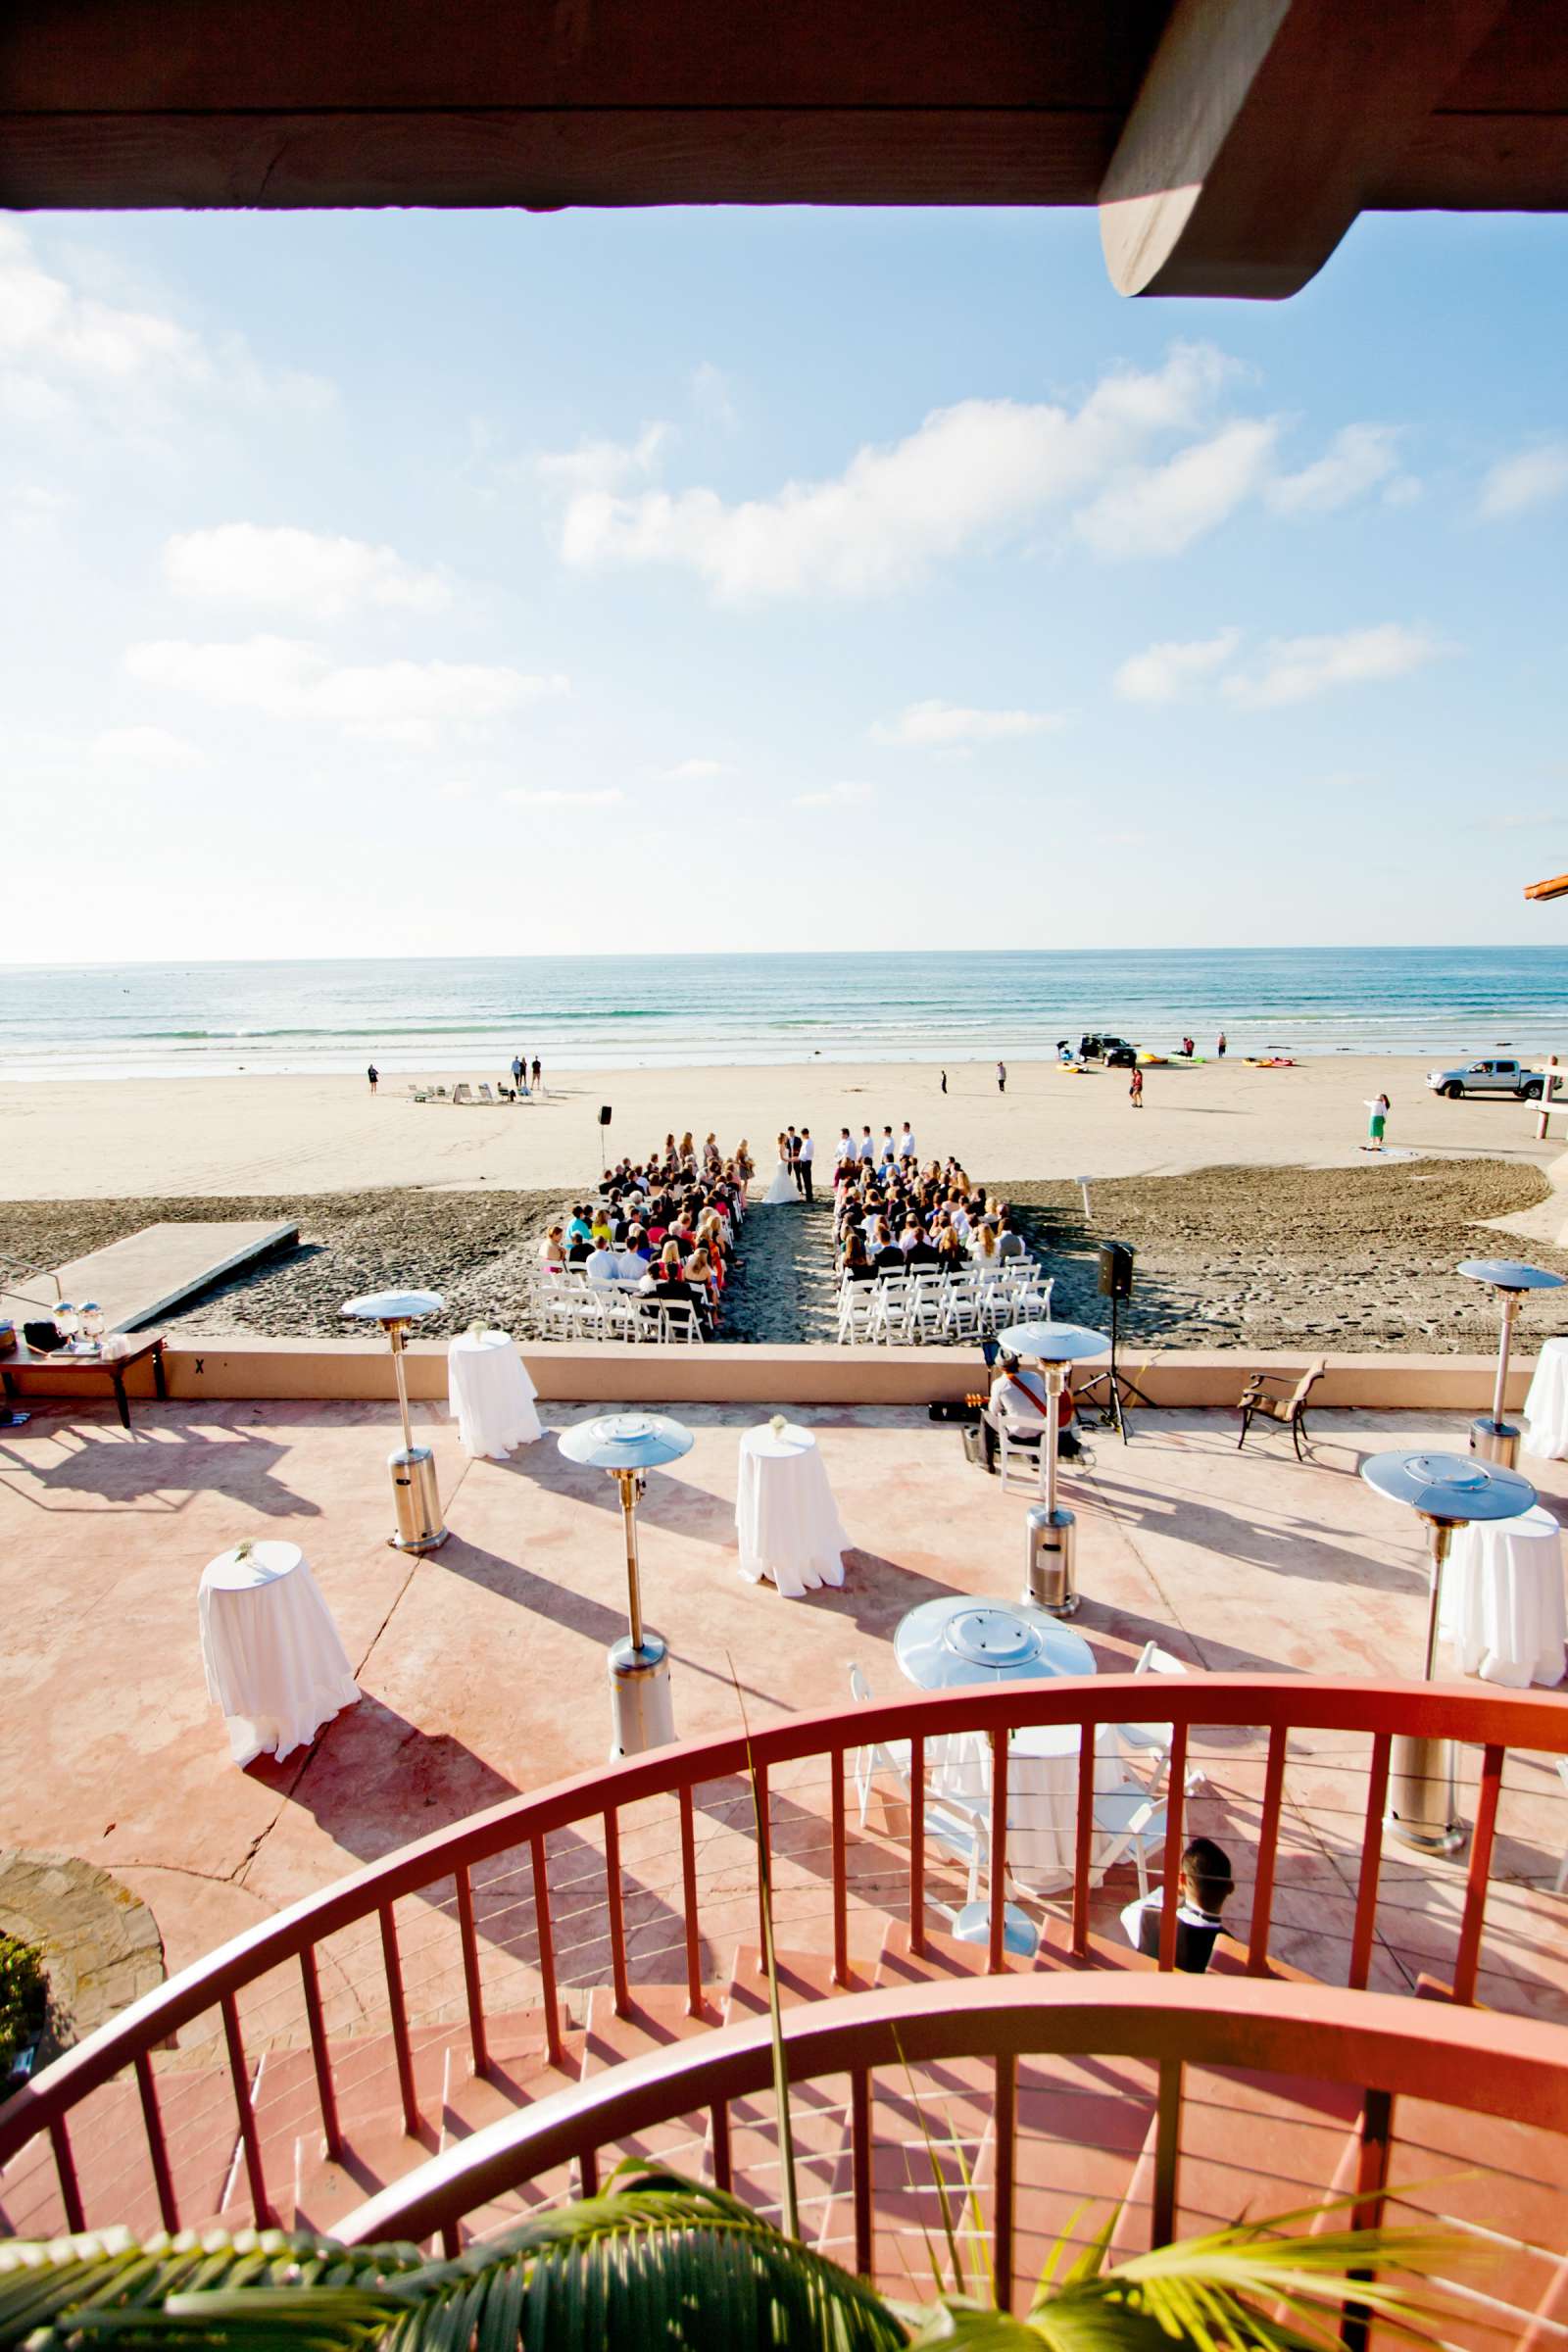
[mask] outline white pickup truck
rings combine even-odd
[[[1453,1069],[1429,1071],[1427,1081],[1430,1088],[1446,1099],[1456,1100],[1471,1094],[1506,1095],[1515,1100],[1542,1100],[1545,1083],[1544,1075],[1511,1058],[1485,1058]],[[1561,1087],[1562,1079],[1552,1079],[1554,1099]]]

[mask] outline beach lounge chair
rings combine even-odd
[[[477,1100],[482,1103],[493,1104],[496,1099],[488,1082],[479,1082],[477,1086]]]
[[[1238,1404],[1243,1416],[1238,1451],[1244,1446],[1253,1418],[1260,1415],[1291,1429],[1298,1460],[1302,1459],[1302,1437],[1305,1430],[1305,1405],[1315,1384],[1325,1375],[1325,1358],[1314,1359],[1299,1377],[1290,1374],[1252,1373]],[[1267,1388],[1284,1386],[1295,1379],[1295,1384],[1288,1396],[1268,1396]]]
[[[454,1086],[451,1099],[454,1105],[471,1103],[473,1099],[467,1082],[457,1082]]]

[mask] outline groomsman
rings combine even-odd
[[[879,1149],[878,1155],[879,1162],[885,1166],[891,1166],[895,1161],[897,1155],[896,1147],[891,1126],[885,1126],[882,1143]]]
[[[865,1125],[862,1130],[862,1135],[858,1148],[858,1156],[861,1163],[869,1167],[875,1160],[876,1154],[872,1131],[870,1125]]]
[[[797,1185],[804,1200],[809,1204],[813,1200],[813,1171],[814,1148],[808,1128],[803,1129],[796,1141],[795,1169]]]
[[[915,1140],[909,1122],[905,1120],[898,1148],[898,1157],[901,1164],[906,1166],[915,1161],[916,1157]]]

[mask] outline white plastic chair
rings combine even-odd
[[[1151,1797],[1158,1796],[1168,1765],[1174,1734],[1173,1725],[1137,1722],[1118,1726],[1118,1736],[1124,1750],[1137,1751],[1147,1760],[1150,1770],[1143,1791]],[[1135,1678],[1150,1675],[1188,1676],[1191,1668],[1152,1640],[1147,1642],[1132,1670]],[[1184,1788],[1189,1795],[1206,1785],[1204,1775],[1197,1767],[1189,1767],[1184,1774]]]
[[[858,1797],[858,1825],[864,1829],[872,1787],[878,1772],[887,1772],[894,1780],[906,1799],[910,1794],[910,1747],[907,1741],[886,1742],[874,1741],[856,1750],[853,1769]],[[849,1670],[852,1697],[857,1704],[871,1703],[874,1694],[858,1663],[852,1663]]]
[[[1166,1807],[1137,1784],[1095,1793],[1093,1813],[1097,1838],[1106,1841],[1096,1854],[1094,1872],[1097,1883],[1130,1851],[1136,1868],[1140,1899],[1149,1895],[1149,1854],[1160,1851],[1166,1835]]]

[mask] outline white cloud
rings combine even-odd
[[[1060,728],[1065,723],[1058,714],[1021,710],[984,710],[954,706],[939,700],[927,700],[906,707],[894,720],[875,722],[868,733],[874,742],[909,748],[950,748],[1031,736]]]
[[[688,759],[661,771],[661,780],[674,782],[711,778],[728,772],[726,764],[714,759],[698,757]]]
[[[334,619],[364,604],[428,612],[444,610],[451,602],[451,587],[438,573],[408,564],[392,548],[292,527],[233,523],[172,536],[164,547],[164,574],[172,588],[187,595],[253,605],[276,605],[318,619]]]
[[[1339,634],[1272,640],[1265,648],[1261,667],[1250,676],[1234,675],[1223,680],[1222,691],[1244,708],[1269,708],[1300,702],[1338,685],[1384,681],[1403,676],[1439,657],[1446,649],[1429,633],[1394,622]]]
[[[507,715],[533,699],[569,692],[565,677],[529,675],[509,666],[404,661],[366,665],[334,665],[309,642],[264,635],[234,643],[149,642],[129,648],[122,662],[127,674],[143,684],[187,694],[221,708],[255,710],[271,717],[335,722],[356,736],[428,743],[441,723],[490,721]]]
[[[103,730],[93,740],[89,749],[94,760],[168,770],[188,769],[203,763],[205,756],[196,745],[165,729],[150,725],[129,725]]]
[[[1159,703],[1175,699],[1187,685],[1225,666],[1240,644],[1241,631],[1229,627],[1208,640],[1158,642],[1124,661],[1114,673],[1113,683],[1116,694],[1135,702]]]
[[[1226,518],[1265,481],[1278,428],[1270,422],[1242,420],[1227,425],[1208,439],[1183,450],[1161,466],[1120,472],[1075,519],[1075,529],[1100,555],[1116,559],[1176,555]]]
[[[106,412],[116,424],[124,421],[126,401],[214,392],[298,407],[318,407],[331,398],[331,388],[315,377],[261,368],[242,339],[231,335],[214,345],[175,318],[128,302],[112,300],[50,270],[36,255],[32,240],[16,221],[0,220],[0,392],[9,411],[21,421],[42,423],[76,416],[84,404]],[[86,256],[76,255],[77,277],[88,275]]]
[[[645,426],[635,442],[623,445],[607,439],[585,442],[572,452],[541,455],[533,463],[538,476],[548,487],[563,489],[574,496],[608,492],[652,473],[671,429],[666,423],[656,421]]]
[[[795,796],[793,804],[797,808],[810,809],[844,807],[863,804],[874,798],[874,787],[866,782],[842,781],[825,788]]]
[[[1484,479],[1477,511],[1483,519],[1502,519],[1558,497],[1568,488],[1568,444],[1554,443],[1520,452],[1492,466]]]
[[[589,790],[512,788],[502,792],[500,799],[509,805],[530,808],[599,808],[622,805],[627,797],[618,787]]]
[[[1396,476],[1398,433],[1396,427],[1355,422],[1337,433],[1323,457],[1298,471],[1278,476],[1267,487],[1266,498],[1275,511],[1291,515],[1332,512],[1384,483],[1403,501],[1419,489],[1407,476]]]
[[[574,567],[666,564],[691,569],[721,598],[869,593],[900,587],[975,544],[1015,537],[1050,510],[1097,498],[1158,439],[1199,429],[1232,365],[1208,346],[1180,346],[1156,371],[1118,370],[1104,377],[1076,407],[975,398],[930,414],[914,432],[893,445],[861,447],[836,478],[786,485],[770,497],[728,504],[711,488],[624,490],[628,460],[647,467],[646,438],[629,453],[608,447],[540,462],[544,478],[565,493],[560,550]],[[1147,537],[1156,550],[1184,546],[1235,502],[1208,477],[1235,472],[1245,445],[1248,481],[1259,472],[1272,426],[1241,425],[1194,451],[1163,492],[1155,479],[1150,493],[1168,517]],[[1129,552],[1136,527],[1110,510],[1089,535],[1109,552]]]

